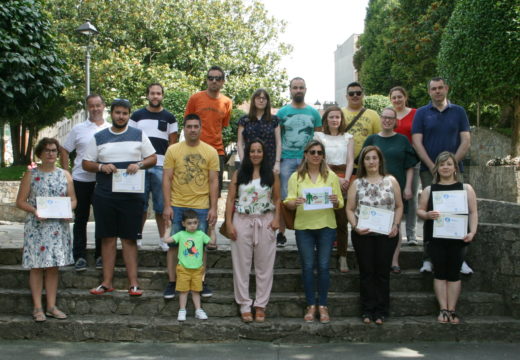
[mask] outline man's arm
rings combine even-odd
[[[455,154],[455,159],[459,162],[463,160],[466,154],[470,147],[471,142],[470,133],[469,131],[463,131],[459,133],[460,137],[460,144]]]
[[[163,218],[168,225],[172,219],[173,215],[173,211],[172,211],[170,198],[171,196],[171,185],[174,174],[172,168],[163,168],[162,186],[163,194]]]
[[[429,157],[423,145],[423,134],[421,133],[414,133],[413,135],[412,133],[412,138],[413,146],[417,154],[421,160],[428,168],[431,172],[433,170],[434,164],[432,160]]]
[[[63,169],[70,172],[69,161],[69,152],[62,146],[60,146],[60,164],[62,168]]]
[[[174,133],[170,133],[168,136],[169,145],[172,145],[178,142],[178,132],[172,132]]]
[[[219,189],[218,175],[218,171],[213,170],[209,170],[210,203],[210,207],[208,215],[208,223],[213,226],[215,225],[217,218],[218,195]]]

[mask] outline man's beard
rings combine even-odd
[[[153,108],[160,108],[162,106],[162,102],[160,101],[156,103],[158,104],[155,104],[150,101],[149,102],[149,106]]]
[[[303,103],[304,101],[305,95],[301,94],[298,94],[293,96],[293,101],[297,103]]]
[[[125,124],[120,125],[116,122],[114,120],[112,124],[115,128],[119,129],[123,129],[127,126],[128,122],[123,123]]]

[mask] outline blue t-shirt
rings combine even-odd
[[[470,132],[469,123],[467,115],[463,107],[450,103],[442,112],[433,106],[431,102],[429,104],[418,109],[414,118],[412,128],[412,134],[423,134],[422,143],[430,159],[434,162],[439,154],[444,151],[448,151],[455,154],[461,142],[460,137],[460,132]],[[422,162],[421,169],[423,171],[428,170],[426,166]],[[463,171],[462,161],[459,165],[460,170]]]
[[[314,132],[314,127],[322,127],[321,117],[318,111],[312,107],[308,105],[304,108],[295,108],[290,104],[283,107],[276,113],[280,121],[281,130],[282,148],[281,158],[286,159],[299,159],[303,158],[303,151],[308,142],[313,138]]]

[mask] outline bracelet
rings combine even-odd
[[[102,172],[101,171],[103,164],[99,164],[98,168],[98,172]]]

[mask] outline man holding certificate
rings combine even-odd
[[[116,255],[116,245],[117,237],[121,238],[123,249],[123,254],[130,286],[128,295],[135,296],[142,296],[142,291],[139,287],[137,279],[137,236],[141,229],[142,211],[144,204],[144,169],[152,167],[156,164],[155,149],[146,135],[139,129],[128,127],[131,105],[129,101],[124,99],[117,99],[112,102],[110,111],[112,120],[112,126],[95,134],[88,146],[82,165],[85,170],[96,173],[96,187],[94,193],[94,209],[96,229],[96,234],[102,238],[103,282],[96,288],[90,290],[91,294],[98,295],[113,291],[112,284]]]
[[[389,314],[390,290],[390,267],[393,255],[398,239],[399,224],[403,213],[403,205],[399,183],[393,176],[386,175],[383,155],[378,147],[370,145],[363,148],[360,153],[357,177],[348,190],[346,213],[352,228],[351,236],[359,266],[360,276],[360,292],[362,315],[362,320],[366,325],[374,321],[377,325],[382,325]]]
[[[460,269],[463,262],[464,249],[473,239],[476,233],[478,222],[478,215],[476,197],[474,190],[470,185],[461,183],[458,178],[459,169],[455,155],[449,152],[443,152],[437,157],[433,171],[433,182],[431,186],[425,188],[421,195],[417,215],[425,220],[424,225],[424,239],[428,241],[428,251],[433,262],[434,278],[434,290],[439,304],[440,310],[437,320],[441,323],[450,323],[457,324],[461,321],[455,310],[461,290]]]

